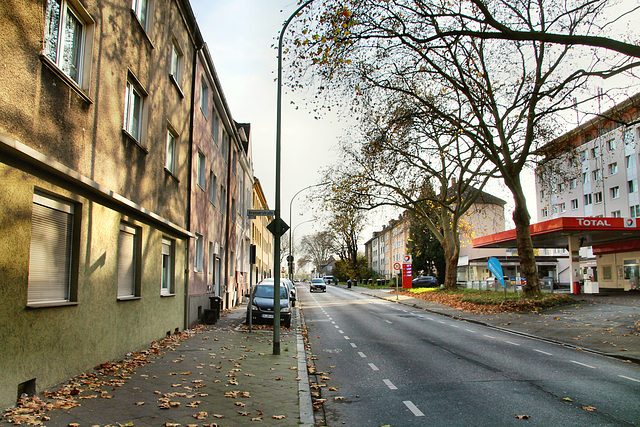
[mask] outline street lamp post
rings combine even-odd
[[[274,315],[273,324],[274,328],[273,347],[273,355],[280,355],[280,252],[280,241],[282,234],[282,225],[280,205],[280,198],[281,176],[280,170],[281,166],[281,124],[282,76],[282,63],[283,39],[286,28],[294,17],[304,8],[315,0],[308,0],[296,9],[288,18],[285,22],[279,34],[277,74],[277,78],[276,139],[275,168],[275,222],[274,263],[276,275],[274,273]]]
[[[304,221],[298,224],[290,230],[290,236],[289,257],[292,263],[294,258],[293,253],[293,247],[292,247],[294,239],[293,238],[295,231],[298,227],[299,226],[307,223],[316,221],[317,219],[316,218],[312,218],[312,219]],[[290,264],[290,271],[289,269],[290,280],[293,281],[293,275],[292,264]]]
[[[293,226],[292,219],[292,205],[294,200],[301,192],[311,188],[326,185],[330,182],[324,182],[317,184],[311,185],[301,189],[293,196],[290,202],[289,223],[290,228]],[[292,272],[293,254],[292,241],[293,231],[290,231],[289,242],[289,255],[287,258],[288,263],[289,279],[293,281],[293,270]]]

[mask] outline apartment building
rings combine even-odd
[[[258,216],[251,221],[251,238],[252,242],[256,247],[256,261],[254,267],[253,283],[257,283],[267,278],[273,277],[273,264],[274,260],[273,249],[273,235],[266,227],[275,218],[272,216]],[[254,182],[252,194],[252,209],[259,210],[269,210],[268,204],[261,184],[258,178],[254,178]]]
[[[33,393],[141,347],[171,331],[184,328],[189,246],[194,235],[189,231],[190,123],[194,76],[191,62],[203,41],[187,0],[124,3],[117,6],[103,1],[45,0],[0,3],[0,53],[11,62],[0,74],[0,128],[0,215],[2,226],[0,237],[1,340],[0,351],[0,406],[12,405],[20,393]]]
[[[640,114],[640,93],[617,105],[595,118],[558,138],[540,151],[547,156],[547,162],[536,170],[536,201],[540,221],[547,221],[555,218],[574,217],[621,218],[630,219],[633,226],[640,215],[640,203],[638,174],[640,146],[640,127],[637,122]],[[638,272],[640,264],[640,240],[625,238],[620,232],[620,241],[606,244],[584,245],[579,249],[580,269],[579,279],[598,282],[600,289],[630,289],[638,286]],[[570,269],[568,259],[562,271]],[[552,251],[567,251],[564,247]]]

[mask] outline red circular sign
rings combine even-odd
[[[401,264],[397,262],[393,265],[393,266],[395,270],[400,270],[401,268]]]

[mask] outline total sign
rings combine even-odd
[[[403,259],[402,270],[402,289],[408,289],[412,288],[412,255],[405,255]]]

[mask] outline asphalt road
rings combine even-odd
[[[640,425],[640,366],[633,364],[445,317],[330,286],[325,293],[309,293],[308,286],[301,285],[298,290],[314,361],[318,372],[317,379],[324,403],[317,416],[330,426],[488,426],[521,425],[569,426]]]

